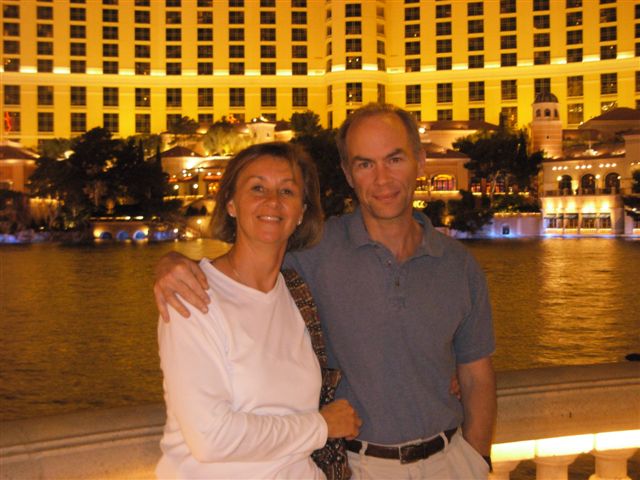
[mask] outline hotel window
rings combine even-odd
[[[165,12],[165,23],[167,24],[176,25],[181,24],[181,12],[177,11],[169,11]]]
[[[500,115],[506,125],[516,128],[517,124],[517,107],[502,107]]]
[[[214,93],[213,88],[207,88],[198,88],[198,107],[213,107],[214,103]]]
[[[517,66],[517,57],[516,53],[504,53],[506,54],[501,54],[501,67]]]
[[[134,47],[134,52],[135,58],[150,58],[151,49],[150,45],[140,45],[136,44]]]
[[[102,37],[103,39],[116,40],[118,39],[118,27],[110,26],[103,26]]]
[[[229,11],[229,17],[228,15],[229,22],[227,23],[232,24],[244,24],[244,12],[240,11]]]
[[[452,35],[451,34],[452,30],[452,26],[451,22],[439,22],[441,23],[436,23],[436,36]]]
[[[19,19],[20,17],[20,10],[19,5],[3,5],[3,17],[6,18],[10,18]]]
[[[533,10],[536,11],[542,11],[549,10],[550,8],[550,0],[534,0],[533,5]]]
[[[500,0],[500,13],[502,14],[511,13],[515,13],[516,11],[516,0]]]
[[[419,55],[420,53],[420,44],[419,40],[414,42],[405,42],[405,55]]]
[[[275,0],[260,0],[260,7],[267,8],[275,8]]]
[[[613,8],[609,8],[601,9],[600,12],[600,23],[606,23],[613,22],[617,21],[617,12],[615,7]]]
[[[4,22],[3,25],[3,36],[19,36],[20,32],[20,25],[17,23],[12,23]]]
[[[261,45],[260,48],[260,52],[261,58],[276,58],[276,49],[275,45]]]
[[[244,107],[245,103],[245,88],[229,88],[229,99],[231,107]]]
[[[378,57],[377,60],[377,67],[378,71],[386,71],[386,62],[384,58]]]
[[[468,58],[468,68],[484,68],[484,55],[470,55]]]
[[[483,15],[483,2],[471,2],[467,4],[467,15],[470,16],[478,16]]]
[[[617,46],[615,45],[608,45],[604,46],[600,46],[600,58],[601,60],[612,59],[616,59],[617,57]]]
[[[405,85],[405,104],[409,105],[421,104],[421,85]]]
[[[484,50],[484,38],[482,37],[474,37],[468,39],[468,50],[471,51],[479,51]]]
[[[410,8],[405,8],[404,15],[404,20],[407,21],[411,21],[420,20],[420,11],[419,7],[412,7]]]
[[[295,75],[307,75],[307,63],[305,62],[293,62],[292,65],[292,74]]]
[[[441,39],[436,41],[436,53],[450,53],[452,50],[452,40],[450,39]]]
[[[229,0],[229,7],[239,8],[243,8],[245,5],[244,0]]]
[[[261,107],[276,107],[276,88],[261,88]]]
[[[119,132],[119,114],[115,113],[103,113],[103,128],[112,133],[116,133]]]
[[[138,75],[150,75],[150,71],[151,71],[149,62],[135,62],[135,74]]]
[[[229,65],[229,74],[232,75],[244,75],[245,73],[245,66],[244,62],[230,62]]]
[[[533,24],[535,29],[549,29],[550,27],[550,16],[548,15],[535,15],[533,20]]]
[[[181,41],[182,36],[181,35],[182,30],[179,28],[167,28],[165,32],[165,37],[166,41]]]
[[[4,61],[4,71],[7,72],[15,72],[19,71],[20,67],[20,60],[17,58],[5,58]]]
[[[600,85],[601,83],[600,93],[604,95],[607,94],[617,94],[617,73],[607,73],[605,74],[601,74],[601,78]]]
[[[182,107],[182,88],[166,88],[166,107]]]
[[[37,62],[37,72],[42,73],[49,73],[53,72],[53,62],[52,60],[44,59],[38,59]]]
[[[70,63],[70,72],[73,73],[86,73],[86,61],[82,60],[71,60]]]
[[[200,75],[213,75],[213,63],[211,62],[198,62],[197,67],[197,74]]]
[[[37,54],[40,55],[53,55],[53,42],[39,42],[41,41],[37,42]]]
[[[449,4],[444,4],[442,5],[436,5],[436,18],[450,18],[451,16],[451,5]]]
[[[503,35],[500,40],[501,44],[501,49],[513,49],[517,48],[517,36],[515,35]]]
[[[405,38],[415,38],[420,36],[420,25],[418,24],[412,24],[410,25],[405,25],[404,29],[405,33]]]
[[[273,28],[261,28],[260,31],[260,40],[263,41],[276,41],[276,30]]]
[[[118,0],[102,0],[102,4],[105,5],[118,5]],[[51,0],[39,0],[42,1],[53,1]]]
[[[117,57],[119,52],[118,51],[118,44],[103,44],[102,47],[102,56],[105,57]]]
[[[346,59],[346,69],[349,70],[357,70],[362,69],[362,57],[360,56],[347,56]]]
[[[534,47],[549,47],[550,45],[550,34],[548,33],[537,33],[535,34],[534,35]]]
[[[86,56],[86,44],[84,43],[80,43],[72,42],[70,45],[70,55],[73,56]]]
[[[326,87],[327,99],[327,104],[331,105],[333,102],[333,93],[332,86],[330,85]]]
[[[84,8],[72,7],[69,12],[70,17],[70,21],[86,21],[86,9]]]
[[[566,18],[566,26],[568,27],[581,26],[583,23],[582,11],[577,11],[579,12],[571,12],[567,13]]]
[[[501,97],[503,101],[508,100],[517,100],[517,80],[501,80]]]
[[[150,133],[151,129],[151,118],[150,114],[135,114],[135,132],[144,134],[145,133]]]
[[[4,105],[20,105],[20,85],[3,85],[4,101]]]
[[[244,58],[245,54],[244,47],[244,45],[230,45],[229,48],[229,57],[232,58]]]
[[[167,62],[166,65],[166,75],[181,75],[182,71],[181,67],[181,63],[177,62]]]
[[[301,59],[307,58],[307,46],[305,45],[293,45],[292,48],[292,58]]]
[[[308,88],[292,88],[292,107],[308,107]]]
[[[436,60],[436,69],[439,70],[451,70],[452,68],[452,58],[450,57],[437,57]]]
[[[166,58],[181,58],[181,45],[167,45],[166,48]]]
[[[135,11],[134,12],[134,22],[136,23],[149,24],[150,22],[150,11],[137,10]]]
[[[548,51],[535,51],[534,54],[534,65],[537,65],[550,64],[550,52]]]
[[[640,71],[636,71],[635,74],[635,91],[636,93],[640,92]]]
[[[53,112],[38,112],[37,117],[38,128],[38,132],[42,132],[46,133],[49,132],[53,132],[54,124],[54,116]]]
[[[583,76],[581,75],[579,76],[571,76],[567,77],[567,97],[583,97]]]
[[[260,24],[275,24],[276,22],[276,13],[272,11],[261,11],[260,14]]]
[[[566,6],[566,8],[577,8],[582,7],[582,0],[566,0],[565,4]]]
[[[197,54],[198,58],[213,58],[213,46],[211,45],[198,45],[197,50]]]
[[[276,73],[276,66],[275,62],[261,62],[260,67],[260,71],[261,75],[275,75]]]
[[[213,12],[207,11],[198,11],[197,16],[197,23],[200,24],[213,24]]]
[[[485,81],[472,81],[468,83],[468,88],[469,100],[470,102],[477,101],[485,101]]]
[[[5,119],[4,124],[6,132],[20,132],[21,128],[21,117],[20,112],[13,112],[5,111]]]
[[[182,119],[182,115],[178,113],[179,114],[167,114],[166,117],[166,129],[171,132],[172,131],[176,130],[180,124]]]
[[[3,43],[4,54],[19,54],[20,52],[20,44],[18,41],[10,40],[4,40]]]
[[[600,40],[601,42],[608,41],[613,41],[617,39],[617,29],[614,25],[610,27],[601,27],[600,30]]]
[[[551,78],[538,78],[534,80],[534,95],[536,96],[542,93],[551,93]]]
[[[420,59],[406,59],[405,62],[405,72],[419,72],[421,67],[420,64]]]
[[[362,33],[361,22],[362,21],[347,21],[345,25],[345,33],[348,35],[358,35]]]
[[[357,3],[347,3],[345,6],[345,17],[361,17],[361,4]]]
[[[212,41],[213,39],[213,29],[209,28],[198,28],[197,31],[197,40],[200,41]]]
[[[229,31],[229,41],[244,41],[245,39],[245,32],[244,28],[230,28]]]
[[[38,24],[37,27],[37,36],[41,38],[52,38],[53,36],[53,25],[51,24]]]
[[[451,103],[453,94],[452,83],[437,83],[437,103]]]
[[[469,120],[476,121],[484,121],[485,119],[485,109],[483,108],[469,108]]]
[[[583,112],[584,108],[582,103],[575,104],[567,104],[567,120],[568,124],[581,124],[583,121]]]
[[[116,87],[103,87],[103,106],[119,106],[119,89]]]
[[[437,112],[437,120],[440,121],[451,121],[453,118],[452,109],[438,109]]]
[[[36,15],[37,19],[42,20],[52,20],[53,18],[53,9],[52,7],[44,6],[37,6],[36,11]]]
[[[135,107],[151,107],[151,93],[150,88],[135,88]]]
[[[119,72],[119,65],[117,61],[103,61],[103,74],[118,74]]]
[[[567,52],[567,62],[569,63],[582,62],[583,56],[583,52],[582,48],[576,48],[574,49],[568,49]]]
[[[77,39],[82,39],[86,38],[86,26],[84,25],[70,25],[70,38]]]
[[[213,114],[207,113],[201,113],[199,114],[198,115],[198,122],[200,126],[208,127],[208,126],[212,125],[214,121],[213,118]]]
[[[291,6],[295,8],[306,8],[307,6],[307,1],[305,0],[291,0]]]
[[[515,31],[516,29],[516,17],[509,17],[507,18],[501,18],[500,21],[500,31]]]
[[[581,30],[574,30],[570,31],[567,31],[567,44],[569,45],[580,44],[583,42],[583,31]]]
[[[346,42],[346,52],[358,52],[362,51],[362,40],[359,38],[347,38],[345,44]],[[419,49],[419,43],[418,45],[418,51]]]
[[[307,29],[305,28],[293,28],[292,31],[292,41],[307,41]]]
[[[118,21],[118,10],[114,9],[103,9],[102,14],[102,21],[105,22],[110,22],[117,23]]]
[[[307,13],[305,12],[298,11],[294,11],[292,12],[291,13],[291,23],[294,25],[306,25],[307,23]]]
[[[87,128],[86,127],[86,113],[82,112],[72,112],[70,120],[70,128],[71,132],[86,132]]]
[[[346,84],[346,103],[361,103],[363,98],[362,93],[362,82],[350,82]]]
[[[467,29],[469,34],[478,33],[483,33],[484,31],[484,24],[483,20],[469,20],[468,23],[468,29]]]

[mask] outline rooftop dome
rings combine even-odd
[[[536,95],[534,102],[535,103],[558,103],[558,98],[552,93],[550,92],[544,91]]]

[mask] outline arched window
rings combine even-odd
[[[554,109],[554,117],[557,118],[559,117],[558,112],[558,110],[556,109]]]
[[[572,180],[571,176],[567,175],[563,175],[559,181],[558,183],[558,187],[559,191],[563,194],[571,194],[572,192]]]
[[[608,174],[605,178],[605,193],[618,193],[620,189],[620,175],[614,172]]]
[[[541,116],[541,112],[540,109],[536,109],[536,117],[540,117]]]
[[[473,177],[470,181],[470,191],[474,193],[481,193],[482,191],[482,181],[481,179],[477,177]]]
[[[551,112],[550,109],[545,109],[544,114],[545,117],[549,117],[551,116]]]
[[[439,174],[432,177],[432,187],[433,191],[452,191],[456,189],[456,184],[454,176],[443,174]]]
[[[499,175],[496,179],[495,184],[495,188],[494,193],[505,193],[506,191],[505,178]]]
[[[582,194],[594,194],[596,185],[595,176],[591,174],[587,174],[582,177],[581,182],[580,182]]]

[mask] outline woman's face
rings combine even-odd
[[[302,174],[299,167],[290,165],[288,160],[268,155],[264,155],[255,159],[240,172],[236,181],[235,193],[232,200],[227,203],[227,212],[237,219],[236,242],[246,240],[253,242],[281,245],[286,245],[288,239],[302,219],[304,212],[303,200],[304,196],[304,188]]]

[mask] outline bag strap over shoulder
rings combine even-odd
[[[327,367],[327,356],[321,326],[317,312],[317,308],[308,286],[299,274],[294,269],[283,269],[281,272],[285,280],[287,286],[301,314],[310,335],[313,349],[317,357],[321,367]]]

